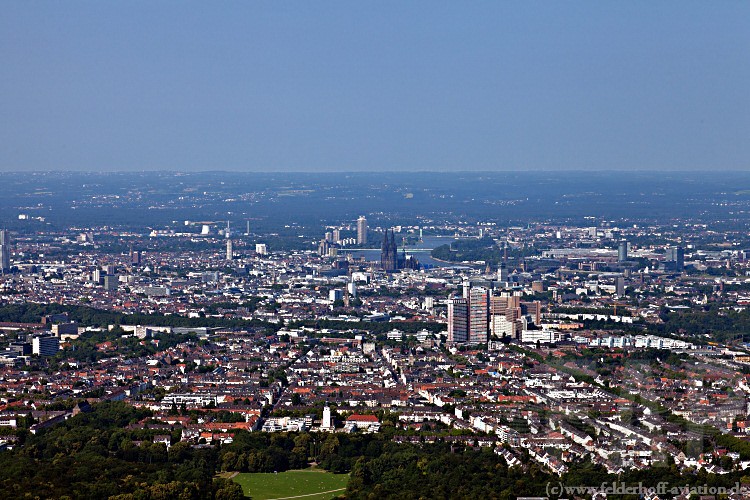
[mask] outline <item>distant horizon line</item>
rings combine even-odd
[[[163,169],[142,169],[99,170],[89,169],[67,170],[62,169],[18,170],[0,170],[1,174],[50,174],[54,173],[87,174],[158,173],[191,174],[220,173],[245,174],[379,174],[430,173],[481,174],[504,173],[572,173],[576,172],[597,173],[694,173],[746,172],[750,174],[750,167],[746,168],[707,168],[663,169],[653,168],[631,169],[595,169],[591,168],[551,169],[478,169],[474,170],[426,169],[405,170],[401,169],[389,170],[319,170],[315,171],[295,170],[258,170],[218,169],[195,170]]]

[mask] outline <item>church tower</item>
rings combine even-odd
[[[381,266],[384,271],[391,272],[398,270],[398,253],[395,241],[395,234],[393,230],[386,230],[381,247]]]

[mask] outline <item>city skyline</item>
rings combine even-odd
[[[351,499],[411,495],[425,497],[442,487],[450,498],[503,498],[544,493],[549,484],[634,484],[659,467],[663,485],[681,485],[702,476],[708,488],[737,484],[735,498],[747,498],[745,457],[750,424],[750,291],[749,174],[706,178],[702,175],[453,175],[234,175],[5,174],[0,190],[0,209],[9,230],[0,232],[0,368],[1,380],[0,490],[3,498],[74,496],[116,499],[165,490],[159,476],[181,470],[201,471],[209,488],[199,489],[193,476],[176,476],[171,485],[205,500],[259,496],[257,478],[287,482],[317,464],[316,476],[335,485],[306,484],[304,494],[275,484],[272,497],[334,493]],[[399,468],[396,482],[378,463],[415,452],[430,471],[453,460],[467,468],[452,479],[442,471],[426,477],[418,467]],[[60,448],[70,442],[70,457],[61,463]],[[108,446],[90,446],[93,436]],[[100,469],[109,479],[90,475]]]
[[[658,2],[445,2],[200,2],[192,1],[69,2],[5,2],[0,19],[0,343],[0,498],[189,499],[195,500],[429,498],[441,499],[542,498],[746,499],[750,497],[750,58],[750,2]]]

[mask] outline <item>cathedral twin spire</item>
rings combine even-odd
[[[392,229],[390,230],[386,229],[381,246],[381,266],[384,271],[391,272],[399,269],[398,255],[398,251],[395,239],[395,233]]]

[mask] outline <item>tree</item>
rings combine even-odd
[[[242,489],[240,485],[230,480],[220,479],[215,479],[213,484],[215,489],[214,500],[241,500],[250,497],[245,497]]]
[[[221,464],[222,462],[221,469],[224,471],[230,471],[237,470],[237,460],[238,454],[232,451],[227,451],[222,457]]]
[[[338,437],[334,434],[329,434],[325,440],[321,448],[320,456],[317,458],[321,461],[326,458],[336,453],[337,450],[340,444]]]

